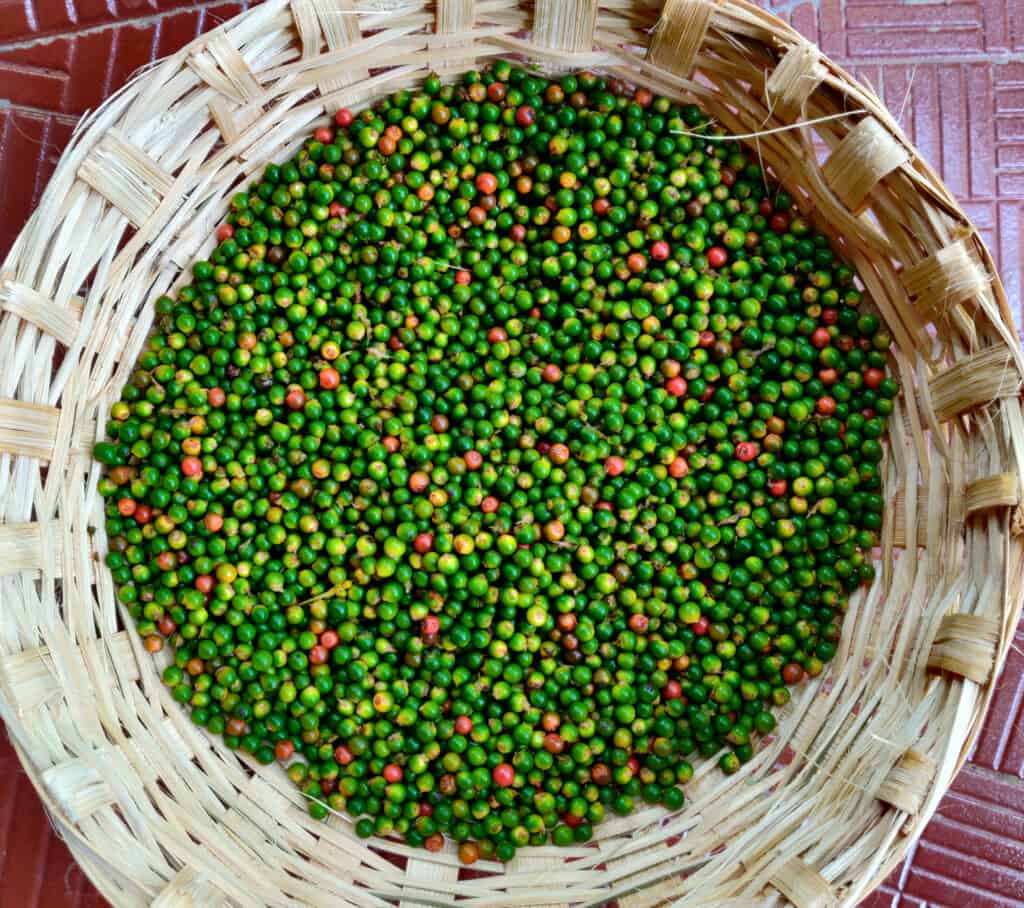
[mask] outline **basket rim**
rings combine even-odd
[[[1020,498],[1024,429],[1020,396],[1024,359],[995,265],[970,220],[876,96],[775,15],[744,0],[668,0],[660,11],[644,0],[397,0],[266,0],[144,70],[79,124],[37,210],[20,234],[0,273],[0,347],[12,363],[0,400],[0,601],[14,619],[0,629],[0,717],[51,818],[94,883],[113,904],[319,903],[321,885],[331,905],[438,904],[535,905],[539,899],[597,905],[612,897],[628,908],[685,898],[696,879],[712,905],[774,891],[800,906],[854,904],[887,877],[925,826],[977,738],[1024,604],[1024,518]],[[880,574],[851,604],[839,652],[828,673],[799,692],[783,734],[728,784],[701,770],[691,785],[699,804],[667,816],[659,809],[601,823],[597,848],[528,848],[508,867],[481,862],[488,880],[462,878],[449,848],[435,855],[383,840],[349,841],[345,821],[303,822],[300,796],[277,785],[269,772],[195,731],[165,694],[95,555],[106,546],[89,447],[148,330],[148,300],[176,284],[177,271],[208,246],[234,185],[290,151],[325,111],[367,102],[436,70],[451,77],[481,60],[520,54],[546,67],[602,70],[706,105],[734,135],[757,130],[759,152],[819,227],[841,242],[896,339],[894,358],[905,393],[891,422]],[[754,827],[770,844],[727,844],[717,870],[698,845],[716,846],[715,830],[757,813],[754,794],[767,798],[776,785],[824,811],[833,823],[810,829],[814,816],[779,797]],[[331,882],[316,861],[300,862],[318,839],[353,879]],[[218,851],[218,829],[254,852],[240,865]],[[800,817],[804,830],[772,838],[765,823],[780,815]],[[277,839],[253,846],[254,817],[269,819]],[[251,879],[266,890],[252,899],[233,884]],[[130,839],[145,852],[135,860],[120,852]],[[871,821],[855,838],[853,810]],[[750,786],[747,800],[730,800],[742,783]],[[769,773],[788,748],[796,759]],[[387,855],[408,861],[402,874]]]

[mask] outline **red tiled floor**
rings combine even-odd
[[[940,170],[991,247],[1019,323],[1024,289],[1024,0],[762,0],[879,92],[925,155]],[[239,10],[239,3],[213,0],[0,0],[0,212],[0,260],[7,252],[46,183],[78,117],[122,85],[134,67],[175,50]],[[1019,632],[977,748],[908,863],[864,904],[872,908],[1024,908],[1024,632]],[[0,732],[0,907],[55,908],[103,904],[51,828],[5,737]]]

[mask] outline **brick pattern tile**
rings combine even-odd
[[[1019,322],[1024,300],[1024,0],[761,0],[877,91],[930,162],[939,169],[990,246]],[[6,253],[49,178],[78,118],[122,85],[135,68],[174,51],[243,8],[241,3],[215,0],[0,0],[0,212],[0,260]],[[863,904],[867,908],[1024,908],[1024,629],[1018,632],[978,745],[911,857]],[[51,831],[37,799],[0,730],[0,904],[28,908],[99,906],[104,904]]]

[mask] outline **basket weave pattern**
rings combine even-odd
[[[83,123],[0,276],[0,713],[59,830],[94,883],[117,906],[312,905],[568,906],[618,900],[622,908],[663,905],[854,905],[885,877],[933,812],[976,736],[1019,615],[1024,573],[1020,484],[1024,439],[1020,394],[1023,362],[1006,299],[987,250],[962,210],[879,101],[786,24],[741,0],[472,0],[269,0],[141,74]],[[98,468],[88,453],[148,336],[154,297],[181,285],[181,270],[213,248],[213,232],[238,186],[295,151],[325,112],[364,105],[437,71],[447,78],[509,54],[549,68],[593,68],[702,107],[735,134],[757,133],[755,149],[820,229],[836,239],[895,338],[894,367],[904,390],[891,420],[879,578],[852,599],[838,654],[824,677],[798,690],[775,735],[737,775],[727,778],[708,760],[687,787],[687,806],[672,815],[657,807],[603,822],[586,846],[528,848],[507,866],[482,861],[466,872],[450,844],[435,854],[386,839],[357,840],[348,817],[310,820],[302,797],[278,767],[261,767],[197,729],[159,681],[160,666],[126,625],[107,572]]]

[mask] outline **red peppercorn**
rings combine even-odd
[[[701,618],[690,626],[695,635],[700,636],[704,636],[707,632],[709,624],[708,618],[705,616],[701,616]]]
[[[543,747],[548,753],[558,755],[564,750],[565,743],[561,736],[553,732],[545,735],[543,739]]]
[[[222,224],[217,229],[216,234],[218,241],[222,243],[234,237],[234,227],[230,224]]]
[[[837,370],[830,368],[827,368],[819,370],[818,377],[821,382],[827,386],[830,386],[834,384],[838,381],[838,375]]]
[[[496,326],[489,329],[487,336],[488,341],[491,343],[497,343],[507,341],[507,333],[505,329],[499,326]]]
[[[470,734],[473,727],[473,723],[470,717],[466,715],[460,715],[455,720],[454,726],[456,733],[464,736]]]
[[[509,235],[512,240],[516,242],[522,242],[526,236],[526,229],[525,225],[519,224],[514,224],[509,231]]]
[[[421,628],[424,635],[433,635],[438,633],[440,629],[439,617],[433,615],[429,615],[421,621]]]
[[[515,773],[514,767],[510,764],[506,763],[501,763],[494,767],[492,774],[492,778],[495,784],[500,787],[508,787],[512,785],[514,781]]]
[[[561,370],[556,364],[551,363],[545,366],[542,371],[542,378],[549,383],[555,383],[559,381],[562,375]]]
[[[770,219],[769,226],[772,231],[778,233],[782,233],[786,231],[789,225],[789,217],[784,213],[775,213]]]
[[[649,624],[649,619],[644,614],[636,613],[630,616],[628,623],[630,630],[636,633],[644,633],[648,630]]]
[[[699,333],[699,347],[706,348],[712,346],[715,341],[715,337],[714,333],[708,330],[704,330]]]
[[[289,760],[293,755],[295,751],[295,745],[289,740],[281,740],[276,743],[275,748],[275,756],[277,760],[283,762]]]
[[[632,253],[627,258],[626,263],[627,267],[631,272],[636,273],[642,272],[647,266],[647,261],[645,256],[640,253]]]
[[[417,553],[424,554],[432,550],[434,542],[434,538],[432,534],[425,532],[419,534],[414,538],[413,545],[414,549]]]
[[[676,456],[671,462],[668,467],[669,474],[674,478],[683,478],[689,473],[689,465],[686,459],[682,456]]]
[[[208,513],[204,519],[204,525],[209,532],[219,532],[223,525],[224,521],[223,516],[217,513]]]
[[[815,347],[820,349],[826,347],[830,343],[831,337],[827,328],[819,325],[811,334],[811,342]]]
[[[427,851],[434,852],[438,852],[443,848],[444,842],[443,836],[439,833],[435,833],[424,839],[424,847]]]
[[[770,494],[776,497],[780,497],[786,493],[788,486],[786,480],[782,479],[770,480],[768,484],[768,490]]]
[[[328,650],[332,650],[339,645],[340,639],[336,631],[332,630],[326,630],[320,635],[320,644]]]
[[[707,252],[707,258],[709,266],[716,269],[723,267],[728,261],[728,253],[723,247],[713,246]]]
[[[816,408],[818,413],[825,416],[830,416],[834,414],[836,410],[836,402],[832,397],[826,396],[819,399],[816,403]]]
[[[536,114],[533,108],[527,105],[523,105],[517,109],[515,117],[517,125],[521,127],[528,127],[534,123]]]
[[[822,321],[827,325],[835,325],[838,321],[838,310],[834,308],[824,308],[821,314]]]
[[[198,457],[189,455],[183,458],[181,464],[181,469],[185,476],[192,477],[198,477],[203,473],[202,463]]]
[[[757,456],[758,452],[758,447],[756,443],[750,442],[742,442],[736,445],[735,452],[737,459],[743,462],[749,462]]]
[[[662,689],[661,693],[663,700],[673,700],[682,698],[682,689],[680,683],[675,680],[669,680]]]
[[[343,128],[350,126],[354,119],[354,114],[350,109],[342,108],[337,111],[335,115],[335,121],[337,125]]]
[[[118,500],[117,508],[120,515],[125,517],[132,516],[135,512],[137,508],[137,504],[135,500],[127,497],[124,497]]]
[[[194,581],[194,585],[197,590],[205,594],[211,593],[215,585],[215,581],[212,575],[207,574],[203,574],[196,577]]]
[[[803,667],[796,663],[789,663],[783,668],[782,673],[783,681],[788,685],[794,685],[798,683],[803,679],[804,672]]]
[[[383,444],[388,453],[396,453],[400,447],[400,440],[394,436],[385,436],[382,441]]]
[[[396,764],[392,763],[386,765],[383,770],[383,777],[390,783],[396,783],[402,780],[404,774],[402,768]]]
[[[665,385],[665,390],[671,395],[675,397],[681,397],[687,393],[688,385],[686,379],[681,376],[675,376],[667,381]]]
[[[633,775],[636,775],[640,770],[640,765],[638,759],[634,756],[631,755],[626,762],[626,766],[629,768]]]
[[[177,630],[177,625],[170,617],[166,616],[161,617],[157,623],[158,630],[166,636],[169,636]]]
[[[884,379],[885,375],[883,370],[876,368],[869,368],[864,373],[864,382],[867,387],[874,390],[878,388]]]
[[[455,279],[456,284],[463,285],[468,285],[471,281],[471,275],[469,271],[464,269],[460,269],[456,272]]]
[[[481,503],[481,510],[485,513],[493,513],[497,511],[499,507],[499,500],[493,496],[486,496]]]
[[[319,383],[321,388],[328,390],[332,390],[338,387],[340,380],[340,375],[338,371],[332,367],[326,367],[319,372]]]
[[[346,766],[352,763],[354,759],[354,756],[349,748],[344,745],[340,745],[335,748],[334,755],[334,759],[339,765]]]
[[[584,817],[569,813],[565,813],[562,818],[566,825],[571,828],[576,828],[584,822]]]
[[[471,450],[462,455],[467,467],[467,468],[474,471],[479,469],[482,465],[483,461],[482,455],[475,450]]]
[[[475,181],[476,187],[478,191],[486,195],[490,195],[496,191],[498,187],[498,182],[496,177],[492,174],[488,172],[478,174]]]
[[[771,215],[774,209],[772,203],[768,198],[760,200],[758,208],[760,214],[767,217],[767,216]]]
[[[617,455],[611,455],[606,459],[604,464],[606,473],[610,476],[619,476],[625,469],[625,462],[623,458]]]
[[[593,201],[592,208],[596,216],[604,216],[612,206],[609,199],[605,197],[599,197]]]
[[[334,131],[329,127],[325,126],[321,126],[314,131],[314,139],[321,144],[331,144],[334,140]]]
[[[328,656],[328,650],[323,646],[318,644],[311,648],[309,655],[309,660],[312,665],[321,665],[327,662]]]
[[[220,387],[215,387],[208,390],[207,395],[207,401],[210,406],[215,407],[220,407],[224,405],[226,401],[226,393]]]
[[[306,397],[304,391],[299,388],[295,388],[288,392],[285,398],[285,403],[291,410],[299,410],[306,404]]]
[[[662,240],[651,243],[650,252],[651,258],[657,261],[664,261],[670,256],[670,248],[668,243]]]

